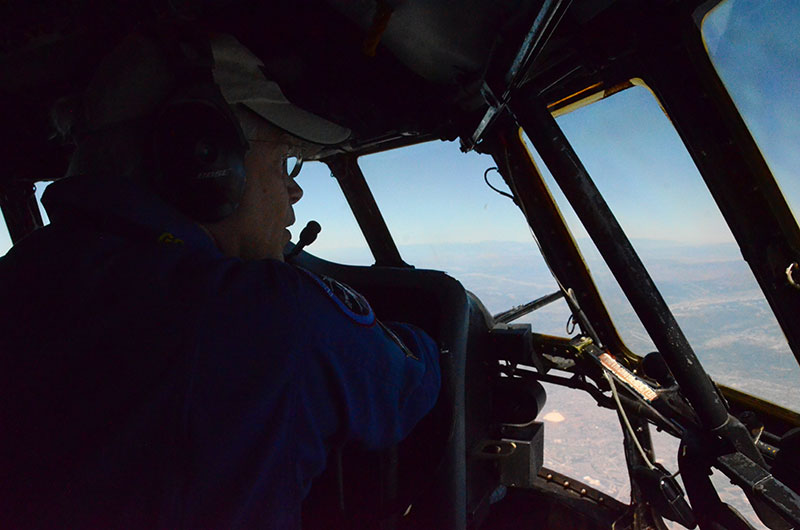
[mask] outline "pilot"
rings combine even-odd
[[[70,130],[77,144],[66,178],[50,185],[43,199],[52,223],[21,241],[0,262],[0,385],[4,395],[0,409],[0,527],[13,528],[300,528],[300,505],[333,448],[349,441],[370,449],[386,448],[403,439],[436,402],[440,383],[437,347],[427,334],[408,324],[379,322],[364,297],[342,284],[283,262],[283,252],[294,217],[292,207],[303,195],[287,162],[346,139],[350,131],[290,104],[276,85],[265,77],[260,61],[232,36],[155,31],[130,35],[101,64],[78,105],[60,106],[57,121],[62,131]]]

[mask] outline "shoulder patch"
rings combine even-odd
[[[365,298],[359,293],[350,287],[332,278],[322,275],[318,275],[300,267],[297,268],[308,275],[327,295],[343,313],[358,324],[366,326],[372,326],[376,321],[374,313],[371,307]]]

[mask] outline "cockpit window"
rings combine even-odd
[[[699,173],[677,134],[650,91],[646,87],[637,86],[558,118],[558,122],[630,239],[704,366],[716,381],[791,408],[800,403],[800,370],[774,316]],[[548,174],[549,184],[571,226],[617,328],[629,348],[642,356],[655,348],[610,272]]]
[[[556,291],[557,287],[535,244],[524,216],[512,201],[488,187],[483,176],[497,189],[508,192],[501,176],[491,168],[495,165],[491,157],[471,152],[464,155],[455,142],[431,142],[411,147],[360,157],[359,163],[403,259],[418,268],[443,270],[456,278],[469,290],[476,294],[491,313],[495,314]],[[565,327],[569,314],[566,304],[560,300],[518,320],[534,324],[536,332],[566,336]]]
[[[800,43],[797,38],[797,28],[800,23],[800,4],[795,0],[774,0],[767,2],[756,0],[726,0],[708,13],[703,21],[702,32],[709,54],[716,69],[766,160],[796,218],[800,213],[800,149]]]
[[[12,243],[5,218],[0,215],[0,256],[5,255],[11,247]],[[35,195],[36,199],[42,218],[44,225],[49,224],[49,219],[45,210],[41,203],[41,198],[44,191],[51,182],[37,182],[35,188],[36,188]]]
[[[49,224],[49,218],[46,211],[41,202],[41,199],[45,190],[51,182],[41,181],[43,182],[37,182],[35,186],[35,194],[37,202],[42,219],[43,225]]]
[[[7,227],[5,220],[1,215],[0,217],[0,256],[5,255],[12,246],[11,239]]]
[[[293,242],[297,242],[301,230],[311,220],[315,220],[323,227],[316,240],[307,250],[315,256],[332,261],[356,265],[372,265],[374,261],[363,235],[337,182],[326,165],[318,162],[306,162],[297,178],[297,183],[305,190],[302,199],[294,205],[296,223],[290,228]]]

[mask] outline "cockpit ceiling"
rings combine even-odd
[[[270,74],[278,80],[290,99],[353,129],[358,140],[364,141],[393,135],[429,133],[452,137],[458,134],[458,123],[485,103],[479,92],[481,81],[492,65],[511,61],[541,4],[541,0],[361,0],[331,0],[310,10],[304,2],[282,7],[277,14],[271,6],[263,5],[264,14],[253,19],[270,20],[269,27],[248,27],[245,40],[264,60]]]
[[[274,2],[266,0],[164,0],[159,9],[157,2],[121,1],[46,0],[39,2],[9,0],[0,7],[2,34],[0,41],[0,93],[5,101],[14,101],[17,109],[4,109],[6,116],[43,118],[54,100],[70,91],[81,91],[98,60],[117,40],[141,22],[174,9],[183,17],[236,35],[263,59],[268,71],[296,103],[353,129],[360,140],[396,135],[444,130],[465,111],[480,106],[479,81],[496,57],[514,55],[542,0],[299,0],[295,2]]]
[[[443,84],[455,84],[464,81],[465,77],[479,77],[484,70],[497,44],[498,37],[514,26],[530,22],[530,14],[541,5],[541,0],[497,0],[490,2],[483,0],[420,0],[412,1],[396,0],[389,2],[330,0],[330,4],[367,34],[375,24],[381,24],[381,16],[385,16],[385,28],[380,37],[380,43],[408,68],[428,81]]]
[[[262,58],[268,71],[295,103],[354,130],[353,150],[381,139],[421,136],[454,138],[473,129],[487,107],[480,89],[485,82],[496,91],[503,88],[509,67],[545,0],[301,0],[277,3],[267,0],[158,0],[151,2],[128,0],[86,2],[82,0],[7,0],[0,8],[0,106],[3,122],[18,124],[18,138],[46,144],[48,135],[48,110],[57,97],[82,90],[101,55],[138,24],[173,9],[182,17],[234,34]],[[562,97],[597,82],[611,55],[603,47],[602,32],[593,31],[596,22],[612,11],[630,18],[657,5],[696,3],[700,0],[671,1],[633,0],[574,0],[535,65],[523,78]]]

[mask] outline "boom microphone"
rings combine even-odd
[[[290,260],[297,256],[302,249],[315,241],[321,230],[321,225],[317,222],[311,219],[300,233],[298,242],[291,251],[285,256],[284,260]]]

